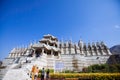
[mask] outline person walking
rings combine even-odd
[[[37,80],[38,76],[39,69],[36,65],[35,70],[35,74],[34,79]]]
[[[42,69],[41,74],[41,80],[44,80],[45,71],[43,67]]]
[[[46,73],[46,80],[49,80],[49,71],[50,73],[49,68]]]
[[[31,72],[31,76],[32,80],[34,80],[34,78],[35,66],[33,65]]]

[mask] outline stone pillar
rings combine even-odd
[[[13,57],[15,58],[15,52]]]
[[[55,43],[53,45],[55,48]]]
[[[69,43],[69,54],[71,54],[71,43]]]
[[[60,57],[60,52],[58,52],[58,56]]]
[[[17,57],[19,57],[19,53],[17,53]]]
[[[50,36],[49,38],[51,40],[52,40]]]
[[[63,47],[61,47],[61,54],[64,54]]]
[[[66,54],[69,54],[68,42],[66,42]]]
[[[12,57],[12,53],[10,53],[10,59]]]
[[[14,57],[16,58],[17,54],[18,53],[14,53]]]
[[[13,53],[13,59],[15,57],[15,53]]]
[[[54,58],[53,50],[51,50],[51,56]]]
[[[47,44],[48,46],[48,41]]]
[[[17,52],[15,55],[15,59],[17,56]]]
[[[51,50],[51,55],[53,55],[53,50]]]
[[[73,44],[71,44],[71,54],[75,54],[75,46],[74,48]]]
[[[14,55],[14,59],[16,55],[16,54],[15,52]]]
[[[61,48],[60,51],[61,49],[61,54],[64,54],[64,45],[61,41],[60,45],[61,43]]]
[[[88,48],[87,50],[86,53],[87,51],[87,56],[88,56],[92,55],[90,54]]]
[[[14,58],[14,53],[12,53],[12,58]]]
[[[42,48],[42,53],[44,53],[44,48]]]
[[[65,42],[63,48],[64,54],[66,54],[66,47]]]
[[[75,54],[77,54],[77,47],[75,43],[74,46]]]
[[[19,54],[20,57],[21,55],[21,53],[17,53]]]
[[[17,52],[17,57],[19,57],[19,54]]]
[[[35,55],[36,50],[34,48],[33,56],[36,56],[36,53]]]

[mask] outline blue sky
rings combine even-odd
[[[112,47],[113,45],[120,44],[120,36],[119,38],[120,32],[120,4],[119,0],[1,0],[0,3],[0,60],[1,60],[6,57],[7,57],[11,49],[15,47],[22,47],[23,45],[27,45],[31,42],[37,41],[41,39],[44,34],[51,34],[59,38],[59,39],[63,38],[63,40],[68,40],[72,38],[73,42],[78,42],[81,37],[85,43],[92,42],[103,41],[109,46],[107,47]]]

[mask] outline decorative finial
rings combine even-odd
[[[72,37],[70,37],[70,43],[72,43]]]

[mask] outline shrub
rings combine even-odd
[[[60,79],[65,78],[65,80],[79,80],[77,79],[82,80],[86,79],[93,80],[120,80],[120,73],[73,73],[75,74],[69,73],[65,73],[55,74],[51,73],[53,74],[50,74],[51,79]]]
[[[120,71],[120,64],[109,64],[111,65],[106,64],[102,64],[98,65],[99,64],[95,64],[93,65],[86,67],[88,68],[83,68],[83,72],[88,72],[89,73],[90,72],[99,73],[103,72],[101,73],[109,73],[107,72],[114,73],[119,73]]]

